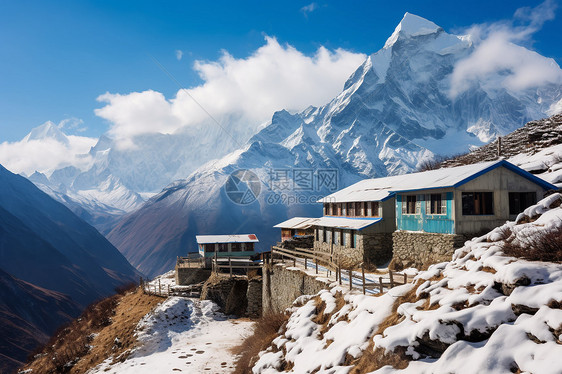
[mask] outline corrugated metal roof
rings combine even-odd
[[[319,218],[296,217],[295,217],[280,223],[272,227],[278,228],[295,229],[307,229],[314,225],[315,223]]]
[[[238,243],[255,242],[259,242],[257,236],[253,234],[239,234],[235,235],[197,235],[196,240],[198,244],[226,243]]]
[[[356,218],[334,217],[328,217],[324,217],[318,218],[314,225],[316,226],[320,226],[336,228],[347,229],[359,230],[369,226],[378,222],[382,219],[380,218]]]
[[[494,161],[443,169],[372,179],[366,179],[318,200],[318,202],[331,202],[335,203],[342,202],[375,201],[382,201],[390,197],[397,192],[402,192],[431,189],[457,187],[477,177],[498,167],[503,166],[512,171],[530,180],[546,189],[551,189],[553,186],[543,180],[504,160]]]

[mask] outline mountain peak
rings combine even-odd
[[[441,27],[430,21],[422,17],[406,12],[403,17],[400,23],[399,23],[390,37],[386,42],[384,47],[387,48],[391,47],[397,41],[400,36],[405,37],[413,37],[435,33],[442,29]]]
[[[54,139],[59,142],[66,144],[69,142],[65,134],[61,132],[57,125],[50,121],[48,121],[43,124],[31,130],[31,131],[24,139],[25,142],[32,140]]]

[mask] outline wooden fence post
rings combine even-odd
[[[228,258],[229,262],[229,272],[231,279],[232,277],[232,266],[231,257]]]
[[[381,277],[379,277],[379,286],[380,292],[382,295],[383,291],[383,278]]]
[[[342,283],[342,278],[341,269],[338,265],[339,279],[339,284],[341,287]]]
[[[296,267],[296,257],[293,257],[293,267]]]
[[[307,257],[305,257],[304,259],[305,263],[304,261],[305,267],[305,271],[307,268]]]
[[[352,290],[352,271],[350,267],[348,271],[349,281],[349,289]]]
[[[404,284],[407,284],[408,283],[407,278],[407,274],[405,273],[403,274],[404,278]]]
[[[316,269],[315,271],[317,275],[318,273],[318,260],[316,256],[315,258],[315,264]]]
[[[159,277],[158,282],[159,292],[160,296],[162,292],[161,287],[161,280]]]
[[[394,287],[393,274],[392,270],[389,270],[390,286],[390,288],[393,288]]]
[[[366,294],[365,283],[365,273],[363,265],[361,266],[362,274],[362,290],[364,295]]]
[[[339,276],[338,272],[338,268],[336,265],[336,275],[335,273],[336,277],[336,281],[338,281],[338,276]]]

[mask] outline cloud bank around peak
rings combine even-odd
[[[77,131],[81,131],[82,121],[74,118],[62,120],[58,125],[49,121],[35,129],[21,141],[0,143],[0,163],[12,172],[29,176],[37,171],[50,175],[54,170],[68,166],[74,166],[83,170],[87,168],[92,161],[91,157],[87,154],[92,146],[96,144],[98,139],[74,135],[66,135],[60,130],[65,129]],[[49,125],[56,129],[37,137],[30,137],[35,131]]]
[[[285,109],[292,111],[302,110],[311,105],[323,105],[342,91],[344,82],[365,59],[366,55],[339,49],[331,51],[321,46],[311,57],[306,55],[290,45],[281,45],[275,38],[265,37],[265,43],[247,58],[235,58],[225,50],[217,61],[195,61],[193,68],[203,81],[202,85],[178,91],[174,98],[167,99],[162,93],[150,90],[125,94],[106,93],[98,97],[98,101],[106,105],[95,110],[95,114],[110,122],[108,134],[123,145],[133,145],[135,136],[153,133],[173,133],[183,128],[201,125],[210,121],[209,114],[229,130],[236,132],[236,126],[255,128],[270,119],[275,111]]]
[[[554,59],[545,57],[523,46],[532,44],[532,36],[541,29],[544,23],[555,18],[556,5],[552,0],[548,0],[533,8],[526,7],[518,9],[515,13],[512,20],[488,24],[474,25],[466,31],[474,44],[474,51],[466,58],[457,63],[452,74],[450,95],[454,97],[465,91],[476,81],[498,84],[512,91],[519,91],[551,83],[556,84],[562,84],[562,71]]]

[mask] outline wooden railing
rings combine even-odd
[[[204,258],[197,253],[191,256],[185,257],[177,257],[177,267],[182,268],[199,268],[204,267]]]
[[[224,272],[228,272],[231,278],[233,275],[234,270],[243,270],[247,271],[253,269],[259,270],[262,266],[260,262],[255,262],[251,260],[246,257],[217,257],[216,255],[212,259],[212,271],[215,273]]]
[[[365,276],[365,268],[363,262],[359,266],[343,268],[339,263],[338,259],[328,253],[301,248],[289,249],[273,246],[270,255],[264,254],[264,263],[272,263],[277,258],[281,258],[284,262],[286,258],[292,259],[293,266],[304,263],[304,268],[308,270],[309,260],[314,263],[312,265],[315,269],[317,275],[319,272],[319,267],[326,269],[326,276],[329,277],[333,271],[337,280],[341,286],[343,284],[342,277],[342,272],[347,274],[350,291],[353,287],[353,279],[360,281],[363,294],[368,290],[374,290],[378,289],[381,294],[385,288],[391,288],[408,283],[408,276],[404,273],[394,272],[389,269],[388,276],[388,280],[379,275],[378,282]]]
[[[166,298],[172,296],[199,297],[200,295],[203,284],[203,282],[186,286],[181,286],[181,288],[174,287],[170,287],[170,285],[162,285],[160,278],[158,281],[159,282],[143,280],[142,277],[140,281],[140,286],[144,293],[150,295],[162,297]]]

